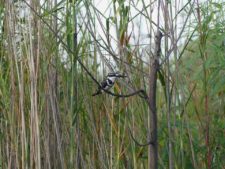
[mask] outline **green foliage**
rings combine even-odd
[[[149,110],[147,101],[137,96],[125,98],[118,98],[104,93],[95,97],[90,96],[96,91],[98,86],[87,74],[77,61],[78,57],[86,67],[98,81],[102,80],[104,75],[109,71],[103,59],[106,51],[111,53],[113,46],[103,46],[114,38],[121,50],[116,63],[120,66],[120,71],[126,70],[129,80],[125,78],[125,84],[118,80],[112,91],[117,94],[130,92],[130,86],[136,89],[143,88],[149,91],[149,55],[146,59],[142,53],[140,43],[136,46],[131,45],[132,30],[129,26],[134,23],[130,19],[133,6],[124,0],[112,0],[115,9],[114,14],[106,17],[101,26],[107,38],[107,42],[102,39],[98,41],[99,36],[95,20],[100,16],[92,1],[63,0],[55,4],[47,0],[41,7],[40,17],[35,16],[31,23],[26,16],[23,22],[16,18],[16,13],[2,5],[9,2],[0,3],[0,127],[0,168],[38,168],[39,159],[41,168],[148,168],[148,146],[141,147],[135,143],[131,135],[139,142],[145,144],[148,140]],[[174,168],[207,168],[207,151],[210,149],[211,161],[211,168],[220,168],[224,167],[225,145],[224,135],[225,127],[225,71],[225,43],[223,3],[210,2],[205,6],[201,5],[201,22],[192,21],[196,23],[200,23],[194,37],[185,48],[179,60],[171,58],[168,73],[163,64],[158,74],[157,93],[159,168],[169,168],[169,140],[172,144]],[[16,43],[14,38],[18,35],[5,21],[27,28],[19,33],[24,39]],[[172,108],[170,114],[172,133],[168,132],[168,101]],[[55,35],[56,33],[73,53],[66,51],[63,45]],[[110,37],[110,30],[116,29],[117,37]],[[46,21],[56,32],[52,32],[42,20]],[[206,144],[207,128],[209,132],[209,145]],[[147,17],[144,10],[138,14]],[[13,17],[9,19],[6,11],[10,13]],[[169,5],[174,5],[172,1],[167,1]],[[172,98],[167,97],[167,90]],[[141,4],[148,9],[145,3]],[[193,24],[187,27],[193,28]],[[38,33],[33,31],[38,29]],[[16,49],[21,49],[19,53]],[[145,21],[149,22],[150,18]]]

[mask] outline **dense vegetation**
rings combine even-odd
[[[103,1],[97,2],[90,0],[48,0],[39,2],[38,0],[0,0],[0,168],[20,168],[24,169],[35,168],[39,169],[46,168],[94,168],[98,169],[121,168],[150,168],[149,145],[141,146],[149,141],[150,113],[148,100],[143,93],[149,95],[150,74],[156,46],[154,38],[158,30],[163,33],[157,78],[156,103],[158,128],[157,133],[158,143],[158,168],[169,169],[221,169],[225,168],[225,14],[225,2],[221,0],[209,0],[201,3],[196,0],[191,0],[182,3],[176,0],[147,1],[115,0],[106,3],[107,8],[99,7]],[[110,92],[92,97],[100,82],[107,73],[114,71],[120,71],[128,76],[123,79],[119,79]],[[132,96],[122,97],[131,94]]]

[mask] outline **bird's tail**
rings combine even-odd
[[[99,90],[95,93],[91,95],[94,96],[98,95],[102,93],[101,90]]]

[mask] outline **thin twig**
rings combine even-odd
[[[134,137],[132,133],[130,128],[128,128],[130,135],[132,139],[135,143],[136,144],[139,146],[143,146],[142,147],[150,145],[150,144],[154,144],[154,141],[151,140],[146,143],[142,144],[144,143],[139,143]]]
[[[140,97],[145,99],[148,100],[148,97],[146,93],[143,89],[138,90],[128,94],[117,94],[110,92],[112,91],[106,90],[103,89],[105,92],[113,96],[122,98],[129,97],[136,95],[139,95]]]
[[[195,84],[191,91],[187,100],[184,106],[180,115],[182,117],[184,113],[185,109],[187,106],[193,94],[194,90],[195,90],[197,85]]]

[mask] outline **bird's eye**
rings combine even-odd
[[[109,84],[112,84],[113,83],[109,78],[108,80]]]

